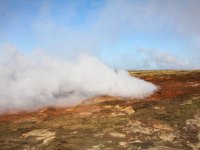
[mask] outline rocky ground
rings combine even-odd
[[[200,149],[200,71],[130,71],[130,74],[152,82],[159,86],[159,91],[150,97],[141,100],[133,99],[126,99],[118,97],[112,97],[104,96],[85,101],[81,104],[72,108],[45,108],[35,112],[23,112],[15,114],[5,114],[0,116],[0,149],[29,150],[41,149],[42,150],[88,150],[141,150],[145,149],[150,150],[196,150]]]

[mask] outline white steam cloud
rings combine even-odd
[[[29,55],[22,54],[16,50],[8,50],[0,55],[0,113],[15,110],[32,110],[47,106],[72,106],[79,103],[85,99],[103,95],[117,96],[137,98],[143,98],[152,94],[156,90],[156,86],[151,83],[145,81],[131,76],[124,70],[118,70],[116,71],[108,67],[95,58],[87,55],[82,55],[72,62],[55,58],[43,53],[35,52]]]

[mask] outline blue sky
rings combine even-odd
[[[115,68],[134,69],[200,69],[200,64],[199,58],[200,52],[200,11],[198,7],[200,5],[200,1],[196,0],[186,1],[188,0],[169,0],[167,1],[153,0],[72,0],[0,0],[0,46],[2,51],[5,45],[12,45],[27,54],[39,49],[56,56],[63,57],[67,59],[82,53],[87,53],[98,58],[106,64]]]

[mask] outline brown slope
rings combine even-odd
[[[30,113],[26,112],[13,114],[5,114],[0,116],[0,145],[1,149],[68,149],[143,149],[196,149],[200,148],[199,142],[200,140],[200,124],[199,126],[200,118],[199,112],[200,108],[200,71],[140,71],[138,72],[130,71],[130,74],[154,83],[160,87],[159,91],[150,97],[140,100],[126,99],[118,97],[111,97],[105,96],[89,100],[82,104],[72,108],[46,108]]]

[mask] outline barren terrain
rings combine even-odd
[[[68,150],[119,150],[123,149],[132,150],[144,149],[153,150],[196,150],[200,149],[200,71],[128,71],[132,75],[150,81],[159,86],[159,90],[153,95],[143,100],[104,96],[87,100],[75,107],[69,108],[46,108],[33,112],[20,112],[13,114],[4,114],[0,116],[0,149],[13,149],[17,150],[28,149],[35,150],[33,149]]]

